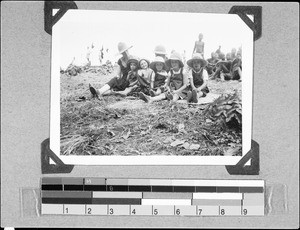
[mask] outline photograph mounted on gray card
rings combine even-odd
[[[138,11],[86,10],[75,10],[69,9],[52,28],[51,86],[50,143],[50,148],[65,164],[84,165],[236,165],[251,148],[252,124],[253,36],[253,32],[237,14],[218,14]]]

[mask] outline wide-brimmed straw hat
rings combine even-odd
[[[123,42],[119,42],[118,44],[118,48],[119,54],[121,54],[129,49],[133,47],[134,46],[127,46],[127,44]]]
[[[150,67],[151,69],[155,70],[156,68],[156,63],[163,63],[163,69],[167,68],[166,67],[165,61],[162,57],[158,56],[156,57],[155,58],[153,62],[151,62]]]
[[[141,61],[145,60],[148,64],[148,67],[150,67],[150,61],[149,60],[145,58],[141,58],[138,63],[140,68],[142,67],[140,65]]]
[[[175,51],[170,55],[170,57],[166,62],[166,63],[170,68],[171,66],[171,60],[178,60],[180,64],[180,67],[183,67],[184,65],[182,61],[182,57],[181,57],[180,53],[179,53]]]
[[[193,64],[194,60],[200,60],[201,64],[201,66],[205,67],[208,63],[204,58],[203,60],[202,54],[198,53],[194,53],[192,56],[192,58],[187,61],[187,65],[190,67],[193,67]]]
[[[137,66],[139,63],[139,58],[136,56],[130,55],[128,60],[127,63],[127,67],[130,67],[130,63],[135,63]]]
[[[166,51],[165,47],[162,45],[157,45],[154,50],[155,55],[156,54],[160,54],[165,55],[167,54]]]

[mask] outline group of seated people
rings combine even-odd
[[[207,59],[208,64],[206,67],[206,69],[209,75],[210,75],[210,79],[232,80],[241,80],[242,78],[242,52],[241,47],[237,52],[235,48],[233,48],[230,53],[227,53],[225,57],[224,53],[220,52],[219,48],[216,52],[211,52],[211,58]]]
[[[97,89],[90,85],[89,88],[93,96],[97,97],[110,94],[125,96],[132,94],[137,95],[145,102],[149,103],[166,99],[173,101],[181,100],[185,100],[189,103],[198,103],[198,99],[206,96],[209,91],[207,84],[209,77],[209,72],[213,79],[222,74],[226,75],[225,79],[236,79],[239,72],[236,68],[238,61],[241,65],[238,56],[233,60],[226,56],[227,61],[220,59],[220,57],[214,54],[211,59],[205,60],[202,54],[195,52],[185,65],[179,52],[173,51],[168,59],[166,56],[166,51],[164,47],[160,45],[155,48],[155,59],[151,62],[144,58],[140,58],[130,55],[128,50],[132,48],[121,42],[118,45],[119,52],[122,56],[118,61],[118,67],[117,76],[112,79],[99,89]]]

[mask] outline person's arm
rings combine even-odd
[[[193,54],[195,52],[196,48],[196,42],[195,42],[193,50]]]
[[[195,91],[196,87],[194,85],[192,72],[192,68],[187,74],[190,85],[193,91],[194,89]]]
[[[231,68],[232,64],[230,61],[229,61],[226,63],[222,64],[222,69],[223,71],[226,70],[224,71],[229,72]],[[226,66],[226,64],[229,63],[230,65],[229,71],[228,68]]]
[[[152,70],[150,77],[150,88],[153,89],[154,87],[155,76],[155,72]]]
[[[137,85],[138,81],[138,80],[135,81],[129,84],[129,87],[131,87],[135,85]]]
[[[126,79],[128,81],[129,81],[133,74],[133,72],[131,71],[129,71],[127,76]]]
[[[171,74],[169,73],[166,80],[165,87],[167,90],[168,91],[170,91],[170,86],[169,88],[170,82]]]
[[[117,66],[116,73],[116,77],[119,78],[121,78],[122,73],[121,72],[121,68],[118,64]]]

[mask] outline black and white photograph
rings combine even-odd
[[[251,142],[253,49],[253,32],[237,15],[223,14],[134,11],[69,10],[59,22],[53,26],[52,32],[50,149],[66,163],[95,165],[234,165],[250,150]]]

